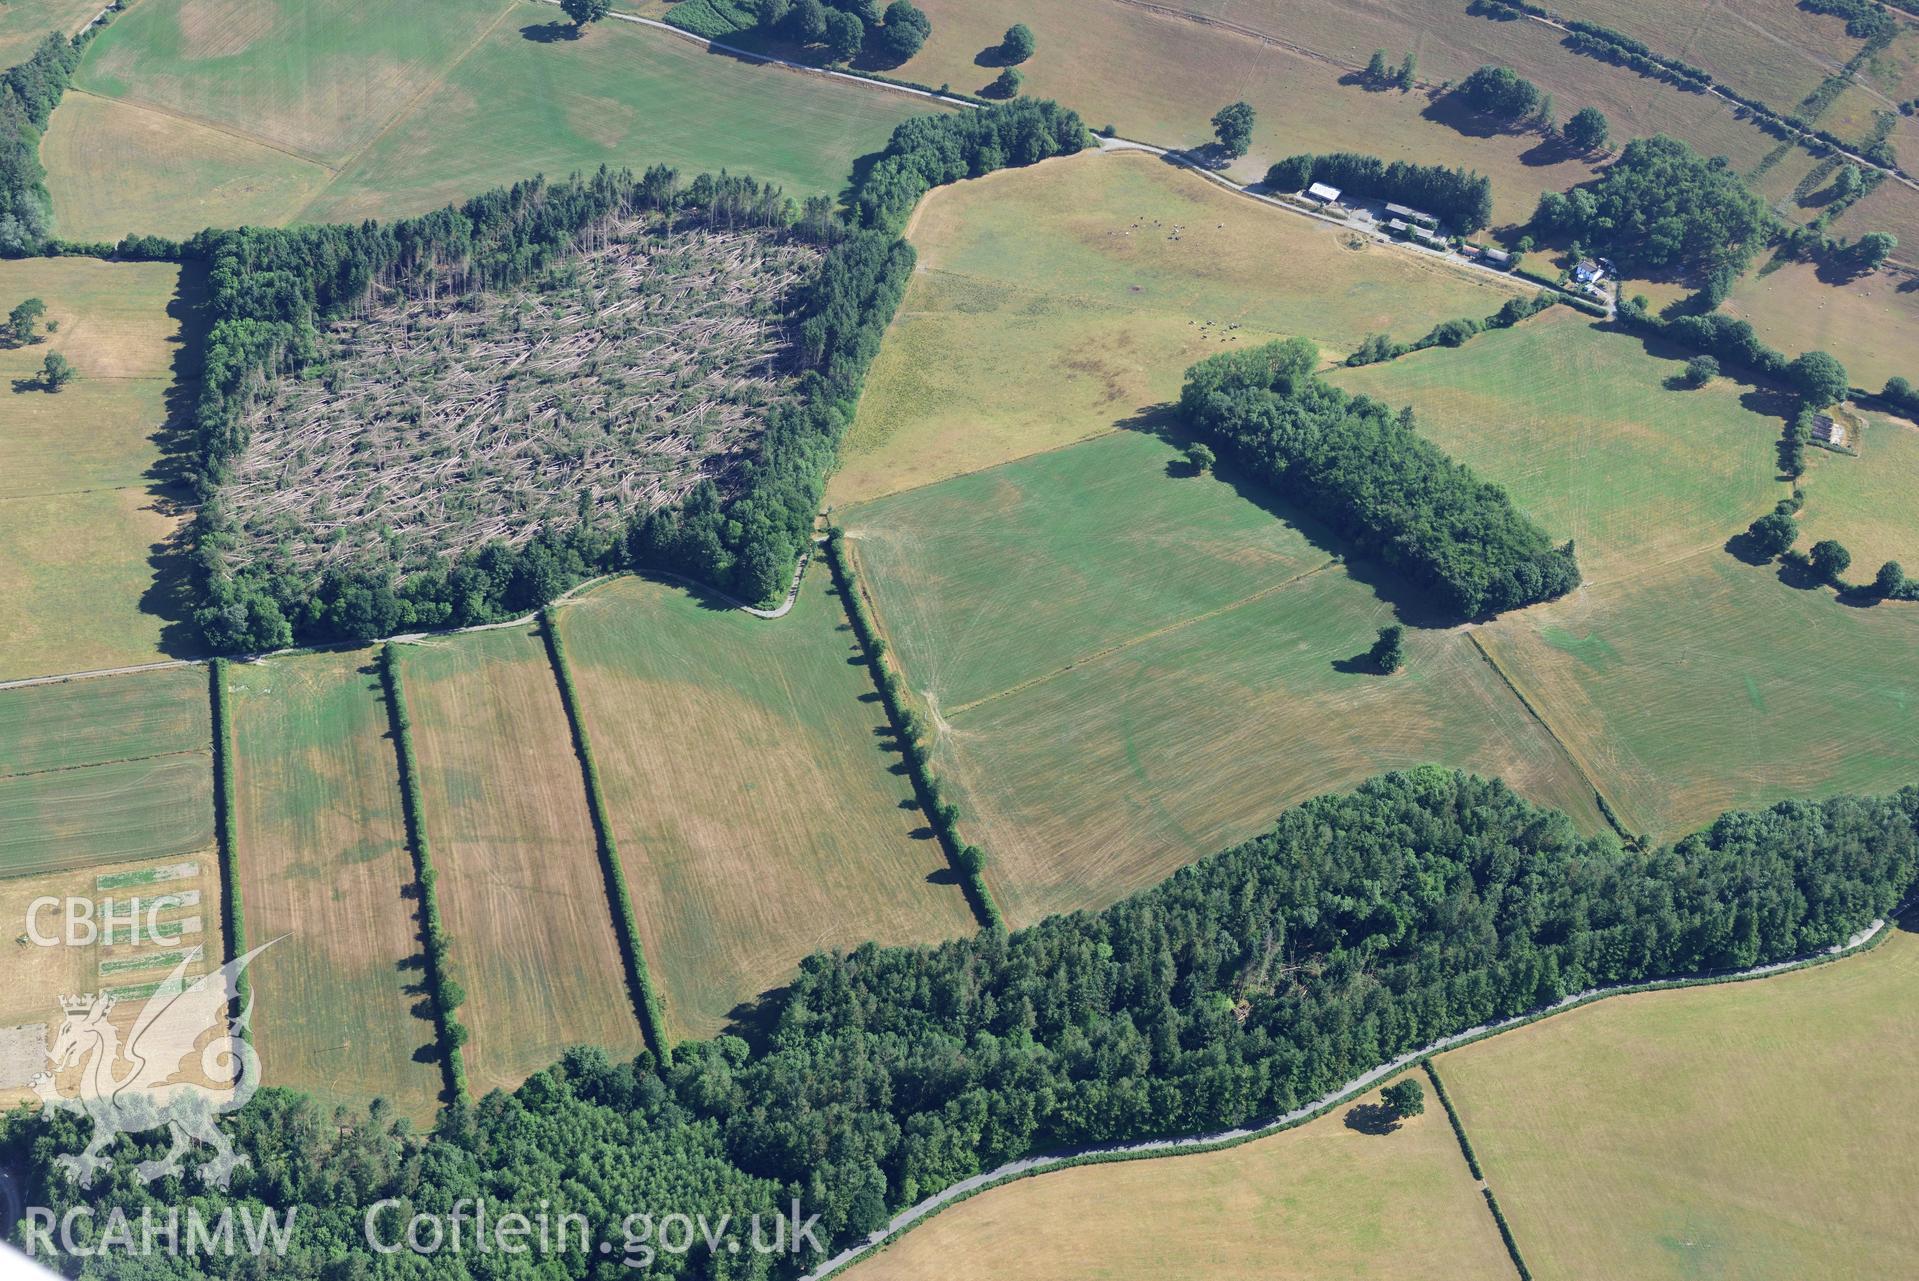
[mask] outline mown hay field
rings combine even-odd
[[[171,669],[0,691],[0,856],[0,876],[48,873],[118,861],[188,854],[207,849],[213,842],[211,735],[207,682],[204,668]]]
[[[719,1031],[736,1006],[785,981],[799,960],[813,951],[862,943],[929,943],[970,933],[977,925],[901,775],[885,722],[824,564],[811,566],[792,613],[776,621],[759,620],[680,588],[629,578],[608,584],[567,605],[561,623],[652,975],[664,994],[669,1035],[676,1039]]]
[[[1844,363],[1853,385],[1877,392],[1893,375],[1919,380],[1919,281],[1905,273],[1882,272],[1836,285],[1827,282],[1814,264],[1794,262],[1748,274],[1737,284],[1724,310],[1750,322],[1761,340],[1791,356],[1810,349],[1826,350]]]
[[[929,109],[924,100],[714,55],[666,33],[608,20],[577,41],[559,35],[568,24],[556,8],[488,0],[461,0],[424,22],[411,10],[353,0],[149,0],[117,22],[86,55],[78,80],[84,107],[55,111],[45,156],[59,226],[68,236],[111,238],[137,230],[179,235],[213,224],[354,221],[422,212],[506,182],[609,165],[673,164],[687,174],[723,168],[782,184],[796,194],[839,191],[856,157],[878,150],[897,121]],[[106,191],[99,176],[103,154],[118,160],[119,187]]]
[[[77,33],[102,7],[96,0],[10,0],[0,8],[0,68],[9,67],[25,60],[40,40],[51,30],[70,35]]]
[[[1902,929],[1867,955],[1763,981],[1611,999],[1445,1055],[1438,1062],[1472,1143],[1530,1266],[1540,1278],[1772,1278],[1878,1276],[1908,1251],[1919,1225],[1919,1155],[1908,1140],[1919,1091],[1909,1065],[1919,1045],[1919,940]]]
[[[274,942],[249,970],[258,1002],[253,1032],[267,1082],[306,1090],[327,1106],[362,1108],[379,1096],[424,1127],[431,1120],[442,1085],[433,1021],[413,1011],[424,1002],[424,967],[413,864],[406,844],[395,751],[374,650],[308,654],[232,666],[229,677],[235,754],[234,819],[250,946]]]
[[[1379,627],[1396,619],[1371,566],[1333,564],[1333,544],[1277,497],[1224,479],[1185,476],[1173,447],[1152,435],[1124,432],[852,509],[841,516],[908,686],[933,714],[936,765],[958,794],[964,832],[989,851],[988,883],[1016,926],[1060,910],[1101,907],[1263,827],[1287,804],[1388,769],[1434,761],[1503,777],[1530,799],[1568,811],[1589,830],[1602,824],[1589,786],[1459,630],[1408,630],[1406,670],[1386,679],[1360,661]]]
[[[1912,663],[1919,619],[1910,605],[1847,608],[1828,590],[1790,587],[1774,567],[1747,565],[1716,547],[1644,575],[1582,589],[1567,598],[1504,617],[1472,633],[1588,771],[1629,830],[1670,838],[1703,825],[1722,811],[1794,797],[1890,789],[1919,778],[1919,672]]]
[[[56,330],[22,346],[0,346],[0,594],[9,604],[9,621],[0,638],[0,679],[85,670],[150,661],[179,650],[184,568],[168,551],[189,495],[171,482],[163,455],[170,411],[198,377],[188,315],[203,291],[203,272],[166,263],[107,263],[84,258],[0,261],[0,315],[28,297],[42,298]],[[55,394],[38,383],[41,363],[53,351],[67,356],[79,377]]]
[[[1799,516],[1801,550],[1824,538],[1837,538],[1853,555],[1848,580],[1869,582],[1885,560],[1897,561],[1915,575],[1919,572],[1919,462],[1919,425],[1901,418],[1870,413],[1864,433],[1856,440],[1857,458],[1818,449],[1808,450],[1810,469],[1803,481],[1807,501]],[[1888,607],[1909,615],[1914,626],[1919,628],[1919,613],[1909,605]]]
[[[1341,358],[1373,330],[1424,331],[1442,318],[1488,315],[1522,289],[1516,282],[1442,262],[1421,251],[1391,247],[1248,200],[1143,153],[1120,153],[1058,160],[944,188],[926,197],[909,230],[920,264],[874,365],[828,498],[839,505],[871,498],[1080,439],[1146,414],[1176,396],[1186,367],[1206,355],[1279,337],[1307,335]]]
[[[1782,418],[1748,407],[1766,398],[1727,377],[1696,391],[1678,387],[1686,351],[1648,346],[1632,336],[1603,330],[1579,313],[1560,306],[1504,331],[1485,332],[1460,349],[1431,349],[1378,365],[1335,371],[1332,382],[1396,406],[1412,405],[1420,431],[1454,458],[1506,487],[1516,503],[1557,540],[1574,539],[1587,583],[1642,576],[1648,568],[1719,546],[1789,492],[1776,477]]]
[[[144,1004],[141,990],[169,972],[163,958],[186,948],[200,948],[202,955],[187,966],[191,977],[219,966],[225,954],[220,914],[221,884],[218,859],[209,851],[199,855],[117,863],[0,879],[0,928],[8,942],[7,984],[0,988],[0,1108],[32,1097],[31,1078],[48,1067],[45,1054],[51,1033],[63,1017],[59,998],[116,989],[123,993],[112,1019],[124,1029]],[[88,924],[104,930],[109,903],[116,917],[115,938],[85,932]],[[130,913],[139,916],[141,936],[129,938],[125,919]],[[75,924],[70,929],[63,912],[67,902],[75,904]],[[57,906],[35,912],[35,902],[51,898]]]
[[[847,1273],[851,1281],[905,1281],[934,1276],[960,1281],[1019,1276],[1074,1281],[1141,1281],[1172,1276],[1228,1278],[1389,1277],[1401,1281],[1501,1281],[1513,1275],[1511,1263],[1442,1111],[1429,1095],[1428,1110],[1385,1134],[1364,1132],[1345,1123],[1354,1108],[1378,1105],[1376,1092],[1297,1129],[1215,1153],[1082,1166],[1017,1181],[955,1205]]]
[[[450,949],[450,970],[468,994],[459,1016],[472,1030],[464,1054],[472,1091],[511,1088],[577,1043],[604,1046],[616,1061],[644,1048],[629,996],[577,757],[555,679],[537,629],[517,626],[409,645],[400,654],[421,776],[424,817]]]

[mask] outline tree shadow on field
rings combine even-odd
[[[847,182],[836,195],[841,213],[855,214],[855,197],[870,173],[884,155],[883,150],[876,150],[857,157],[852,161]]]
[[[1347,1111],[1344,1117],[1344,1123],[1347,1128],[1367,1135],[1387,1135],[1399,1129],[1401,1123],[1396,1113],[1381,1104],[1366,1103],[1357,1105]]]
[[[205,309],[206,271],[204,264],[184,263],[179,285],[165,312],[178,323],[178,331],[166,339],[173,349],[162,423],[150,438],[158,457],[145,473],[146,500],[141,509],[179,522],[168,536],[148,547],[147,563],[152,576],[138,603],[142,612],[160,619],[160,650],[170,658],[195,657],[203,651],[202,637],[191,617],[198,602],[192,564],[192,519],[197,509],[193,481],[196,468],[192,421],[201,386],[202,364],[210,322]]]
[[[790,998],[790,989],[784,985],[764,990],[756,996],[740,1002],[728,1011],[722,1034],[736,1036],[746,1041],[756,1057],[768,1050],[780,1016]]]
[[[1309,545],[1325,554],[1349,578],[1371,590],[1376,597],[1392,609],[1395,620],[1407,626],[1425,629],[1450,627],[1461,621],[1433,597],[1373,560],[1353,554],[1349,544],[1312,515],[1280,493],[1221,458],[1214,464],[1211,480],[1192,478],[1182,458],[1168,462],[1167,474],[1187,484],[1221,483],[1228,486],[1239,496],[1299,532]],[[1172,404],[1150,405],[1115,423],[1115,429],[1154,435],[1180,452],[1195,439],[1185,428]]]
[[[524,39],[539,43],[554,43],[580,39],[579,29],[569,22],[556,22],[527,25],[519,30]]]

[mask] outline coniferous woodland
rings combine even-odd
[[[987,110],[906,120],[854,194],[852,224],[819,197],[798,208],[778,189],[743,176],[702,174],[689,183],[662,165],[640,176],[607,170],[563,182],[527,181],[418,218],[391,223],[203,232],[182,249],[209,262],[211,331],[195,424],[202,509],[194,527],[205,602],[196,617],[210,645],[220,651],[264,650],[302,639],[368,639],[409,629],[472,625],[536,609],[591,573],[630,566],[663,568],[700,579],[751,601],[782,593],[811,528],[865,375],[913,267],[913,250],[895,235],[912,205],[930,186],[1081,149],[1087,135],[1077,116],[1048,103],[1023,100]],[[637,218],[720,237],[754,229],[811,243],[819,258],[782,309],[793,339],[780,393],[758,405],[756,431],[717,474],[672,487],[677,501],[636,514],[625,529],[585,518],[547,521],[531,537],[490,539],[432,567],[401,575],[390,562],[337,562],[320,550],[288,552],[269,521],[243,529],[224,490],[243,474],[256,406],[274,395],[274,382],[304,370],[330,352],[328,325],[366,313],[372,299],[403,311],[420,298],[449,300],[456,322],[461,299],[546,279],[607,227]],[[274,474],[327,478],[324,462],[291,450],[250,477],[264,495]],[[358,507],[377,517],[382,495],[361,493]],[[419,467],[440,466],[432,449],[414,449]]]
[[[251,1158],[227,1194],[193,1190],[209,1213],[228,1203],[300,1208],[288,1256],[272,1261],[274,1277],[359,1277],[394,1265],[366,1244],[366,1207],[391,1197],[382,1239],[396,1242],[411,1215],[485,1196],[492,1210],[584,1214],[593,1237],[619,1243],[625,1214],[776,1215],[796,1197],[828,1245],[843,1244],[925,1195],[1024,1153],[1257,1124],[1317,1099],[1366,1070],[1451,1033],[1531,1011],[1588,987],[1688,976],[1793,958],[1843,942],[1905,900],[1919,871],[1919,787],[1884,798],[1843,797],[1729,814],[1671,846],[1637,852],[1518,798],[1502,784],[1428,766],[1308,802],[1282,815],[1272,830],[1103,911],[1057,916],[1010,935],[991,932],[933,947],[876,947],[808,958],[751,1041],[732,1035],[677,1046],[672,1067],[577,1050],[515,1091],[447,1111],[433,1139],[420,1141],[383,1114],[344,1126],[289,1091],[265,1090],[226,1126]],[[83,1141],[71,1115],[16,1112],[0,1123],[0,1158],[24,1173],[28,1203],[56,1209],[81,1202],[52,1159]],[[818,1258],[693,1250],[653,1261],[658,1276],[790,1276]],[[138,1185],[131,1164],[165,1144],[157,1137],[120,1143],[108,1181],[84,1197],[98,1211],[178,1204],[173,1184]],[[531,1275],[529,1259],[474,1254],[405,1257],[405,1276]],[[143,1276],[249,1276],[250,1258],[154,1256]],[[618,1258],[577,1252],[538,1259],[541,1276],[624,1276]]]
[[[1271,484],[1354,543],[1431,593],[1439,604],[1462,619],[1491,614],[1563,595],[1578,584],[1580,574],[1571,542],[1555,547],[1537,525],[1514,507],[1503,488],[1480,479],[1416,432],[1412,412],[1351,395],[1317,378],[1318,350],[1309,340],[1294,339],[1210,358],[1189,369],[1179,406],[1187,426],[1264,483]]]

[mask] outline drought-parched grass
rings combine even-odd
[[[1491,275],[1441,263],[1422,251],[1392,248],[1235,195],[1198,176],[1137,152],[1058,160],[940,189],[925,199],[908,233],[920,255],[918,270],[875,363],[829,496],[838,504],[871,498],[1092,435],[1175,397],[1185,368],[1204,355],[1280,336],[1306,335],[1341,357],[1375,330],[1418,331],[1454,315],[1488,315],[1521,288]]]
[[[1802,549],[1823,538],[1836,538],[1852,553],[1852,566],[1845,577],[1856,582],[1869,581],[1883,562],[1893,560],[1919,575],[1919,483],[1919,427],[1905,420],[1872,414],[1862,437],[1856,443],[1858,458],[1816,449],[1808,451],[1810,470],[1803,482],[1808,497],[1800,516]]]
[[[39,41],[50,31],[56,30],[68,35],[76,33],[102,6],[95,0],[9,0],[0,6],[0,68],[10,67],[25,60]]]
[[[204,669],[156,671],[0,691],[0,876],[47,872],[203,850],[212,840],[210,710]]]
[[[1569,308],[1557,308],[1511,329],[1486,333],[1458,350],[1432,349],[1379,365],[1335,372],[1333,382],[1395,406],[1412,405],[1421,431],[1459,461],[1508,488],[1516,503],[1557,539],[1574,538],[1587,582],[1641,575],[1645,569],[1723,543],[1788,492],[1775,477],[1782,419],[1748,409],[1752,390],[1726,378],[1696,391],[1677,387],[1685,353],[1675,350],[1658,359],[1635,337],[1603,330]]]
[[[1511,1262],[1437,1103],[1387,1134],[1367,1133],[1344,1124],[1353,1107],[1378,1104],[1376,1093],[1299,1128],[1221,1152],[1071,1168],[1015,1182],[954,1206],[846,1274],[851,1281],[1026,1278],[1070,1281],[1142,1281],[1179,1275],[1229,1279],[1387,1277],[1402,1281],[1505,1281],[1513,1275]]]
[[[1913,664],[1919,621],[1910,606],[1848,609],[1828,591],[1789,587],[1772,567],[1750,566],[1715,548],[1637,579],[1621,579],[1503,618],[1474,633],[1584,766],[1631,831],[1673,837],[1731,808],[1765,804],[1788,797],[1890,789],[1919,778],[1919,669]]]
[[[197,667],[165,669],[0,691],[0,777],[184,752],[209,752],[211,723],[206,670]]]
[[[771,623],[726,609],[685,590],[635,579],[606,585],[567,607],[561,622],[651,971],[664,994],[669,1033],[674,1039],[712,1034],[736,1006],[784,980],[806,953],[872,939],[887,943],[932,942],[973,932],[974,920],[935,840],[914,838],[924,824],[906,780],[888,771],[897,761],[865,668],[850,661],[857,654],[824,564],[811,567],[792,614]]]
[[[1540,1278],[1737,1278],[1864,1277],[1898,1271],[1918,1228],[1919,1158],[1908,1138],[1919,1093],[1910,1067],[1919,1039],[1912,994],[1919,983],[1919,940],[1901,931],[1866,956],[1759,982],[1616,998],[1444,1055],[1440,1062],[1453,1100],[1530,1266]]]
[[[1815,265],[1795,262],[1748,275],[1739,282],[1724,309],[1750,322],[1764,342],[1790,355],[1815,348],[1828,351],[1844,364],[1853,384],[1876,392],[1893,375],[1919,380],[1919,286],[1905,274],[1879,273],[1837,286],[1823,282]]]
[[[428,642],[405,650],[406,687],[420,769],[424,820],[450,945],[449,968],[468,993],[459,1015],[473,1036],[463,1053],[473,1092],[513,1087],[575,1044],[599,1044],[618,1061],[645,1047],[628,993],[586,802],[583,777],[543,642],[534,628],[517,626]]]
[[[185,493],[166,483],[161,443],[169,420],[169,397],[188,394],[172,380],[198,376],[187,352],[191,311],[203,286],[200,272],[165,263],[109,263],[85,259],[35,259],[0,262],[0,313],[28,297],[41,297],[58,331],[21,346],[0,347],[0,598],[7,602],[8,624],[0,633],[0,679],[131,664],[158,658],[180,643],[168,625],[179,618],[180,567],[163,552],[180,519]],[[74,364],[79,378],[56,394],[43,390],[36,380],[48,352],[60,352]]]
[[[1304,533],[1283,502],[1215,479],[1179,475],[1174,449],[1153,436],[1125,432],[853,509],[842,516],[910,688],[935,711],[938,770],[955,786],[966,832],[993,856],[987,877],[1008,918],[1021,925],[1056,910],[1103,906],[1267,825],[1284,805],[1385,770],[1432,760],[1506,778],[1522,793],[1599,826],[1590,788],[1460,631],[1409,631],[1406,670],[1381,678],[1359,658],[1396,611],[1373,591],[1371,570],[1331,564],[1331,544]]]
[[[267,1082],[305,1089],[325,1103],[363,1107],[377,1095],[422,1125],[430,1121],[441,1083],[433,1021],[410,1012],[423,1000],[423,969],[412,864],[406,847],[396,763],[382,690],[370,650],[282,658],[231,667],[227,684],[233,700],[236,834],[250,944],[279,939],[250,969],[260,1006],[253,1027]]]

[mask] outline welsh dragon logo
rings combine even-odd
[[[56,1158],[82,1189],[90,1187],[97,1172],[112,1163],[105,1154],[118,1136],[168,1128],[172,1147],[163,1157],[136,1165],[135,1171],[142,1183],[180,1174],[189,1148],[196,1143],[212,1148],[215,1154],[198,1168],[203,1185],[227,1189],[233,1169],[247,1162],[216,1124],[218,1116],[242,1108],[260,1085],[259,1059],[244,1034],[252,1012],[251,1000],[238,1019],[228,1019],[228,1007],[241,975],[269,942],[190,982],[184,975],[191,958],[182,960],[148,998],[121,1042],[121,1026],[110,1018],[116,998],[106,993],[61,998],[64,1018],[48,1054],[52,1070],[38,1074],[31,1083],[45,1106],[89,1118],[94,1130],[84,1151]],[[78,1088],[64,1093],[57,1079],[78,1069]],[[198,1079],[183,1072],[197,1059]]]

